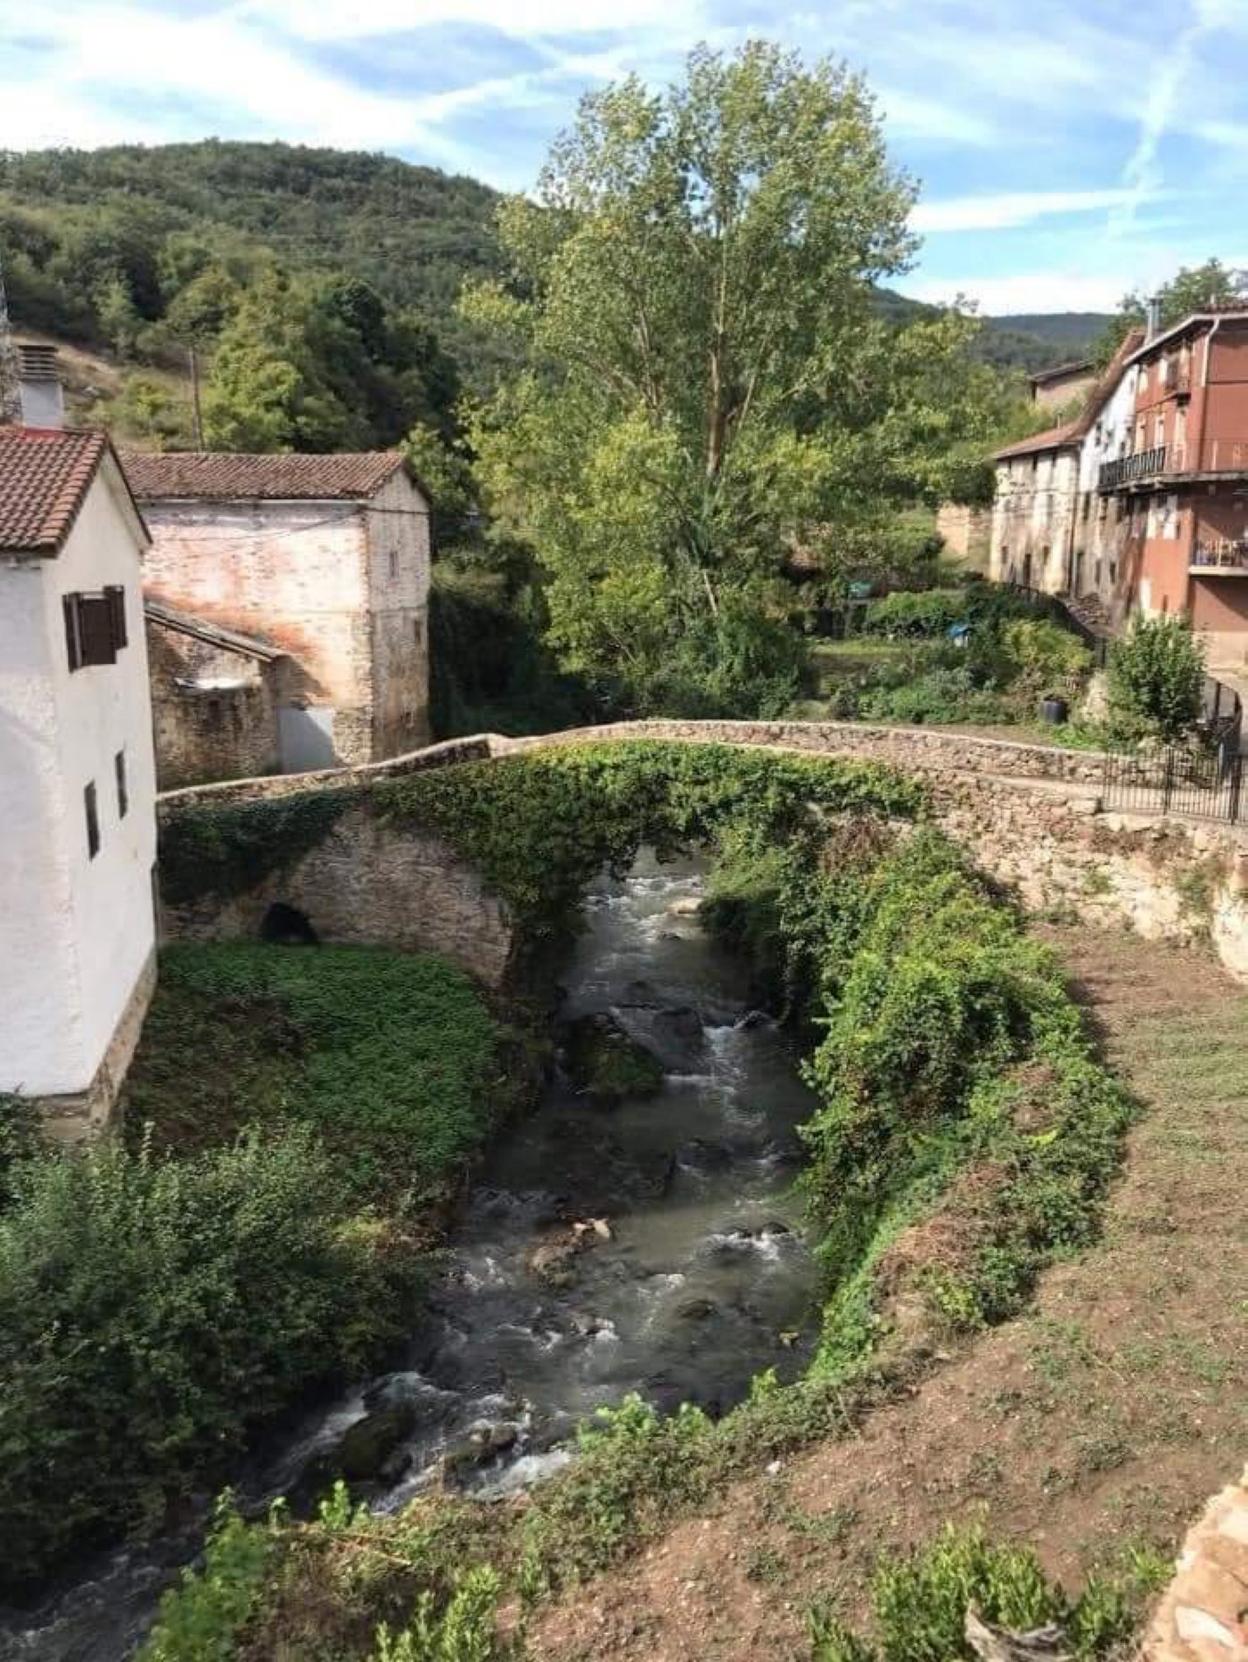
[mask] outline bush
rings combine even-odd
[[[1193,726],[1200,715],[1205,667],[1203,650],[1193,636],[1187,623],[1179,617],[1136,618],[1128,634],[1113,643],[1109,660],[1109,694],[1111,718],[1128,729],[1142,727],[1172,741]]]
[[[1111,1579],[1092,1576],[1082,1596],[1072,1603],[1057,1584],[1049,1583],[1034,1552],[1023,1546],[989,1544],[981,1528],[959,1529],[950,1525],[933,1541],[903,1557],[886,1558],[876,1570],[870,1593],[876,1641],[869,1643],[818,1609],[812,1614],[813,1662],[975,1662],[980,1654],[965,1638],[966,1615],[972,1608],[980,1620],[1014,1635],[1055,1624],[1064,1632],[1065,1648],[1078,1662],[1090,1662],[1117,1653],[1137,1629],[1148,1597],[1165,1578],[1167,1568],[1152,1555],[1137,1554],[1126,1570]]]
[[[952,625],[967,621],[970,615],[965,591],[959,588],[912,592],[898,591],[868,603],[863,626],[866,634],[933,638],[947,634]]]
[[[1016,719],[1013,707],[1004,696],[993,690],[976,685],[968,667],[958,666],[934,669],[903,685],[866,691],[858,699],[857,716],[864,721],[912,724],[941,724],[962,723],[988,725],[1008,723]]]
[[[20,1166],[14,1202],[0,1224],[0,1584],[17,1593],[73,1551],[160,1518],[168,1500],[223,1470],[254,1429],[296,1403],[309,1387],[361,1366],[398,1329],[399,1297],[364,1234],[346,1230],[342,1185],[308,1137],[294,1134],[266,1144],[256,1138],[181,1163],[128,1153],[116,1144],[36,1159]]]
[[[1016,619],[1005,623],[1001,632],[1002,648],[1023,690],[1033,695],[1045,694],[1073,693],[1091,667],[1091,653],[1073,633],[1046,619]]]
[[[162,952],[160,981],[124,1096],[125,1115],[132,1143],[141,1139],[149,1122],[157,1139],[181,1150],[225,1142],[250,1123],[308,1122],[322,1135],[357,1194],[372,1199],[423,1201],[460,1171],[510,1100],[497,1081],[496,1028],[484,1001],[465,973],[436,957],[360,947],[292,948],[254,943],[183,943],[175,943]]]
[[[218,1501],[215,1520],[199,1567],[184,1570],[177,1587],[164,1595],[156,1625],[139,1652],[137,1662],[233,1662],[236,1638],[257,1605],[274,1546],[273,1531],[247,1525],[234,1509],[228,1490]]]

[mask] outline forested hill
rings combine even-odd
[[[1042,314],[1004,314],[984,318],[984,328],[977,344],[977,356],[1001,369],[1018,369],[1030,374],[1075,359],[1092,355],[1113,318],[1109,314],[1082,312]],[[932,310],[927,305],[891,290],[880,291],[880,307],[899,323]]]
[[[225,142],[213,139],[190,144],[0,153],[0,244],[10,256],[10,300],[22,321],[44,327],[45,318],[26,316],[31,300],[46,307],[48,296],[31,291],[29,260],[37,266],[46,246],[34,232],[41,227],[53,240],[67,224],[89,229],[120,221],[131,233],[131,244],[159,240],[171,233],[213,233],[216,253],[242,260],[266,251],[292,266],[345,271],[368,282],[388,301],[422,310],[436,324],[448,318],[465,275],[495,270],[498,255],[492,224],[497,193],[478,181],[380,155],[268,143]],[[131,284],[141,308],[150,298],[144,287],[171,274],[131,270]]]

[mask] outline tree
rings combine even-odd
[[[1216,258],[1210,258],[1198,266],[1181,268],[1175,277],[1155,291],[1160,303],[1160,319],[1163,329],[1179,323],[1187,316],[1208,307],[1242,298],[1242,280],[1236,272],[1229,270]],[[1149,297],[1138,289],[1124,296],[1098,347],[1098,359],[1106,364],[1129,330],[1145,323]]]
[[[1145,728],[1173,741],[1193,726],[1200,713],[1205,666],[1203,650],[1183,618],[1168,616],[1149,619],[1137,617],[1128,634],[1113,643],[1108,667],[1110,708],[1119,725],[1129,729]]]
[[[742,653],[741,609],[778,621],[792,600],[776,581],[795,543],[831,550],[829,529],[875,515],[883,498],[903,500],[941,488],[937,457],[968,431],[962,389],[948,380],[975,327],[965,319],[937,315],[901,330],[876,314],[872,285],[907,266],[914,244],[906,225],[915,189],[889,162],[871,99],[862,81],[828,60],[804,70],[796,57],[755,41],[730,58],[698,48],[681,84],[653,96],[634,77],[583,99],[575,126],[554,144],[534,201],[509,200],[499,221],[512,281],[479,287],[467,301],[474,322],[524,339],[530,360],[473,419],[470,435],[491,511],[505,528],[528,539],[547,573],[552,634],[569,668],[622,672],[638,687],[672,658],[673,643],[695,637],[757,676],[760,628]]]
[[[210,446],[230,450],[281,451],[314,451],[364,447],[368,437],[357,415],[345,406],[330,384],[324,366],[326,342],[316,327],[324,322],[317,314],[315,296],[274,269],[263,275],[245,297],[232,323],[223,332],[204,395],[205,436]]]

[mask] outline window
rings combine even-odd
[[[417,618],[413,620],[413,634],[415,646],[419,649],[423,648],[425,643],[424,634],[424,624],[422,618]]]
[[[127,645],[124,587],[112,586],[97,594],[71,593],[63,596],[68,666],[71,672],[92,665],[115,663],[118,652]]]
[[[397,550],[393,548],[389,550],[388,557],[389,577],[392,581],[398,578],[398,555]]]
[[[88,859],[94,859],[100,849],[100,835],[96,786],[93,780],[84,787],[84,804],[88,851]]]
[[[126,761],[124,748],[115,754],[114,762],[118,809],[118,819],[123,819],[127,816],[129,806]]]

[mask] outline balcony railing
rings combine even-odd
[[[1211,539],[1197,542],[1192,554],[1191,567],[1193,571],[1215,571],[1248,572],[1248,539]]]
[[[1099,472],[1098,485],[1101,490],[1113,490],[1121,485],[1163,474],[1166,470],[1168,448],[1164,444],[1102,464]]]

